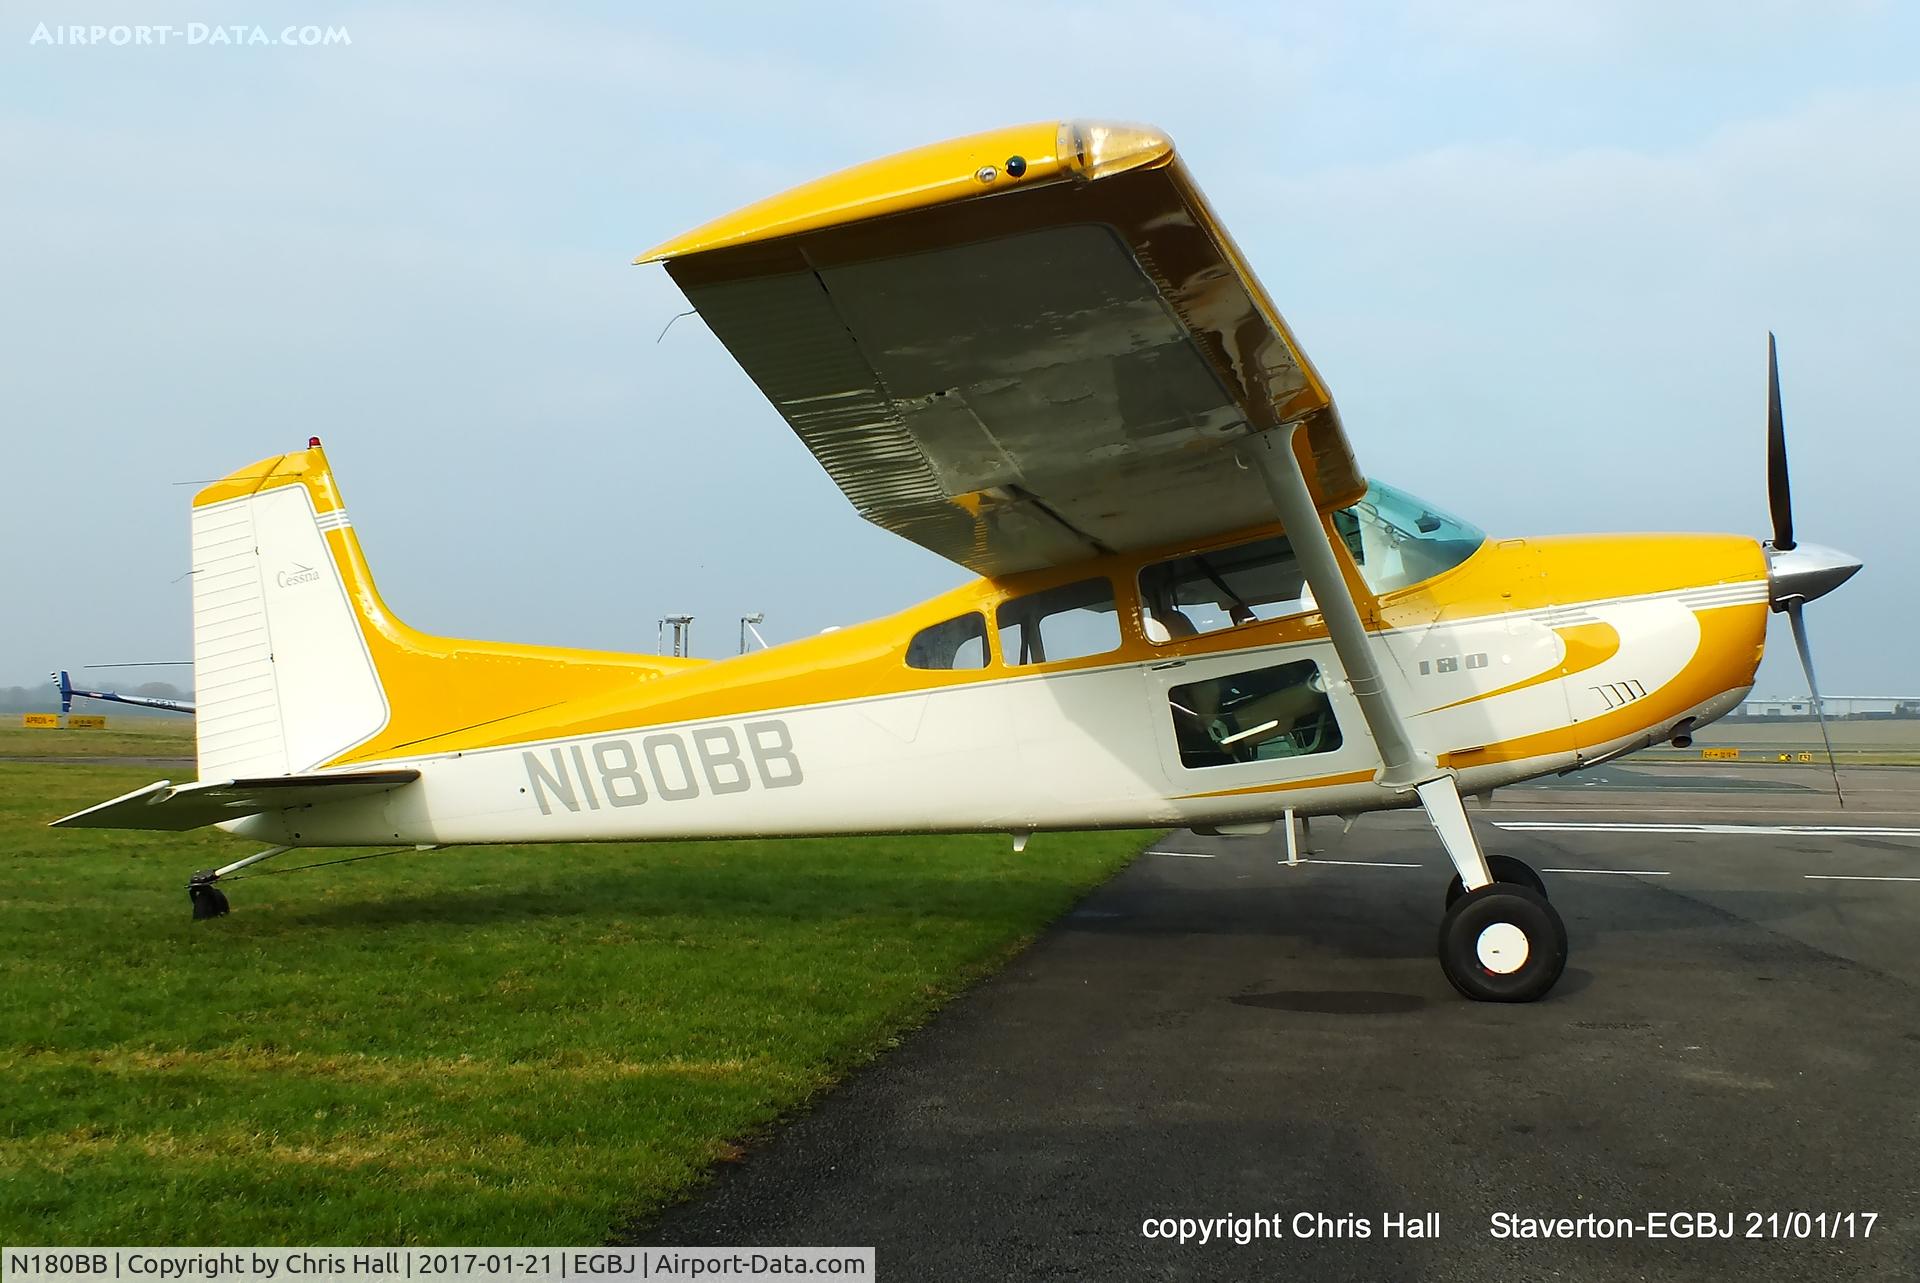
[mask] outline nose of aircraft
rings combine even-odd
[[[1769,585],[1772,609],[1782,612],[1795,602],[1804,603],[1818,598],[1838,587],[1862,568],[1862,563],[1851,555],[1819,545],[1801,543],[1785,549],[1767,547]]]

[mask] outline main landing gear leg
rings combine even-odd
[[[276,846],[215,869],[196,872],[189,881],[188,890],[192,906],[192,915],[195,920],[205,920],[229,914],[230,906],[225,894],[214,885],[220,878],[293,849],[291,846]]]
[[[1438,958],[1447,978],[1462,995],[1479,1001],[1526,1002],[1544,996],[1559,978],[1567,960],[1567,939],[1564,924],[1546,898],[1544,885],[1532,868],[1510,857],[1487,858],[1481,851],[1452,776],[1445,776],[1417,785],[1418,794],[1457,872],[1439,933]]]
[[[1467,997],[1493,1001],[1527,1001],[1543,995],[1559,977],[1567,955],[1564,927],[1542,894],[1502,877],[1503,861],[1490,868],[1474,837],[1453,777],[1440,769],[1434,756],[1416,744],[1407,720],[1398,713],[1386,676],[1306,476],[1313,459],[1306,418],[1276,429],[1251,433],[1240,446],[1241,459],[1261,474],[1323,616],[1329,638],[1382,760],[1377,782],[1394,790],[1416,789],[1459,874],[1463,893],[1450,905],[1441,929],[1439,959],[1450,981]]]

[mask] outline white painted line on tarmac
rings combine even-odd
[[[1379,861],[1343,860],[1331,860],[1315,858],[1303,858],[1299,864],[1347,866],[1360,867],[1377,867],[1411,869],[1426,868],[1425,864]],[[1283,866],[1288,862],[1283,860],[1275,862]]]
[[[1803,875],[1804,878],[1811,880],[1839,880],[1889,882],[1920,882],[1920,877],[1897,876],[1857,875]]]
[[[1156,851],[1146,852],[1150,855],[1189,858],[1198,858],[1205,859],[1216,858],[1210,853],[1197,853],[1174,851]]]
[[[1575,803],[1558,805],[1547,802],[1518,806],[1504,804],[1474,808],[1474,815],[1533,815],[1582,812],[1589,813],[1675,814],[1690,815],[1722,814],[1752,816],[1756,807],[1726,807],[1698,804],[1678,806],[1622,805],[1616,807]],[[1849,808],[1843,810],[1832,808],[1800,808],[1805,811],[1852,817],[1878,815],[1913,817],[1920,813],[1911,807],[1895,809]],[[1413,810],[1411,814],[1418,816],[1420,812]]]
[[[1807,824],[1799,825],[1766,825],[1719,823],[1574,821],[1494,821],[1495,827],[1505,830],[1524,832],[1697,834],[1739,836],[1900,837],[1920,839],[1920,828]]]
[[[1583,874],[1637,876],[1671,876],[1671,871],[1598,869],[1554,868],[1539,869],[1542,873],[1565,874]]]

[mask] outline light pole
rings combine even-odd
[[[691,653],[690,626],[694,617],[688,614],[666,616],[662,621],[662,631],[670,625],[673,631],[672,655],[679,657],[690,657]]]
[[[764,621],[764,612],[756,612],[744,615],[740,619],[739,653],[746,654],[748,647],[748,636],[750,632],[763,649],[767,648],[767,644],[754,625]]]

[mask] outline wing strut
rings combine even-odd
[[[1254,434],[1241,453],[1261,474],[1326,623],[1330,639],[1383,761],[1377,782],[1400,791],[1415,789],[1466,888],[1473,891],[1494,881],[1467,818],[1454,777],[1414,743],[1405,720],[1397,710],[1299,460],[1295,442],[1306,430],[1303,422]]]

